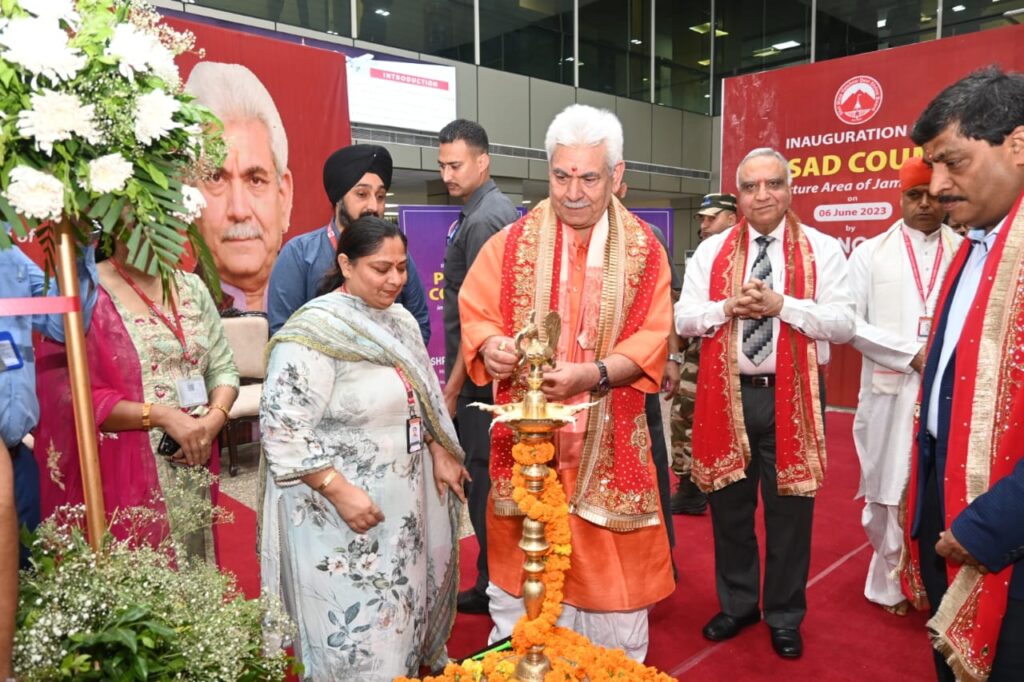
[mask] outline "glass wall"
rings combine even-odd
[[[344,36],[353,36],[352,9],[355,4],[358,40],[471,63],[475,63],[474,8],[479,11],[479,65],[573,86],[578,59],[579,87],[705,114],[719,114],[722,78],[814,61],[831,59],[1024,22],[1024,0],[713,0],[689,0],[578,0],[579,50],[574,39],[574,0],[242,0],[186,0],[193,4]]]
[[[581,0],[579,4],[579,87],[650,102],[651,0]]]
[[[714,60],[714,113],[721,112],[721,80],[727,77],[810,62],[810,22],[811,3],[794,0],[762,0],[756,3],[749,0],[715,0],[715,28],[726,35],[716,38]]]
[[[350,0],[268,0],[254,3],[250,0],[186,0],[188,3],[239,14],[310,29],[316,31],[328,32],[337,35],[352,36]]]
[[[480,11],[480,65],[496,69],[570,85],[574,84],[573,0],[479,0]]]
[[[712,39],[710,2],[672,2],[657,0],[655,10],[655,103],[706,114],[710,111],[709,81],[711,65],[710,53]],[[716,41],[728,35],[716,25]]]
[[[355,0],[359,30],[357,36],[359,40],[405,49],[421,53],[472,62],[474,58],[473,0]]]
[[[942,36],[946,37],[1007,26],[1013,23],[1024,23],[1024,0],[943,0]]]
[[[817,0],[816,50],[815,59],[819,61],[935,39],[937,25],[937,0],[887,0],[880,2],[865,2],[861,0]]]

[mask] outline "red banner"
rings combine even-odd
[[[945,87],[974,70],[993,63],[1012,70],[1024,70],[1024,25],[1010,27],[806,65],[725,79],[722,118],[722,191],[735,191],[736,168],[747,152],[758,147],[774,147],[788,159],[793,177],[793,207],[802,220],[839,239],[847,256],[857,244],[881,232],[900,217],[898,169],[908,156],[922,153],[907,136],[923,108]],[[859,381],[859,354],[840,347],[834,358],[829,379],[828,403],[854,407]]]

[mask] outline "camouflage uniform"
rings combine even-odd
[[[692,456],[692,432],[699,361],[699,353],[700,343],[699,339],[683,340],[687,343],[684,353],[684,361],[680,369],[680,383],[671,407],[670,420],[672,451],[672,471],[682,479],[688,479],[690,475]]]

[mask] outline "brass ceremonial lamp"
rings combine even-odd
[[[518,442],[529,445],[540,445],[552,442],[554,431],[574,421],[576,413],[592,405],[588,403],[574,404],[548,403],[541,389],[544,366],[556,367],[554,357],[560,333],[561,322],[557,312],[552,311],[547,314],[542,325],[537,327],[533,312],[526,327],[514,336],[515,350],[520,359],[517,367],[530,366],[526,381],[528,389],[521,402],[500,405],[474,404],[479,408],[494,414],[494,422],[506,425],[514,431]],[[527,517],[523,521],[523,533],[519,546],[525,553],[523,595],[527,618],[533,620],[540,615],[545,595],[545,586],[541,579],[550,547],[545,537],[545,523]],[[517,662],[513,679],[518,682],[543,682],[545,673],[552,669],[543,645],[534,645]],[[548,467],[544,462],[520,466],[528,491],[538,497],[541,493],[548,475]]]

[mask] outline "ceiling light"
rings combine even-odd
[[[887,23],[887,19],[881,19],[877,21],[877,28],[885,28]]]
[[[794,48],[800,46],[800,42],[790,40],[777,43],[772,45],[772,47],[778,50],[782,50]]]
[[[397,208],[400,204],[392,203],[385,203],[385,208]]]
[[[394,196],[395,193],[393,192],[387,192],[386,195],[388,197]]]
[[[564,59],[564,61],[568,62],[572,62],[574,61],[574,57],[570,56]]]
[[[386,17],[390,15],[390,11],[387,10],[382,8],[375,9],[375,13],[381,16]]]
[[[774,47],[769,47],[756,50],[751,55],[756,58],[763,58],[775,55],[779,53],[778,49]]]
[[[710,98],[710,94],[704,94],[704,98]]]
[[[709,33],[711,28],[710,22],[706,22],[699,25],[689,27],[690,30],[702,35]],[[716,37],[721,37],[729,35],[727,31],[717,28],[716,27],[715,34]]]
[[[396,217],[398,216],[398,212],[392,211],[387,211],[382,215],[387,216]]]
[[[533,202],[530,200],[525,200],[525,199],[520,203],[525,204],[529,204]]]
[[[701,59],[703,60],[698,60],[698,64],[705,67],[710,65],[710,59]]]
[[[630,43],[634,45],[640,45],[642,44],[642,40],[637,38],[630,39]]]
[[[926,23],[932,20],[932,17],[927,15],[922,14],[920,18],[920,22],[922,23]]]
[[[967,8],[963,5],[956,5],[952,7],[952,11],[955,12],[960,12],[965,10]]]

